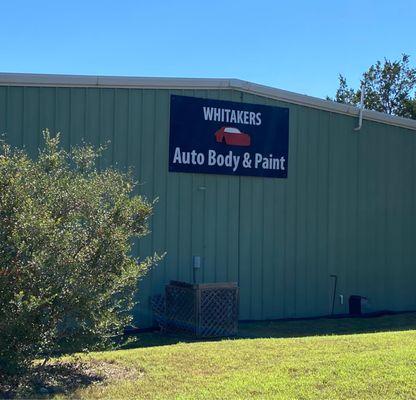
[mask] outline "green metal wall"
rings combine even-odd
[[[140,284],[140,304],[134,315],[144,326],[151,323],[149,295],[163,291],[164,284],[171,279],[192,280],[191,255],[203,255],[204,265],[197,277],[198,281],[238,281],[240,286],[240,319],[286,318],[324,315],[330,313],[333,284],[329,274],[338,274],[338,294],[344,295],[345,305],[336,300],[335,312],[347,312],[347,297],[352,294],[368,296],[373,310],[416,310],[416,248],[415,244],[416,230],[416,132],[366,120],[360,133],[352,131],[358,122],[356,118],[281,102],[231,90],[171,90],[90,88],[0,87],[0,132],[5,132],[10,143],[17,146],[25,146],[32,156],[36,154],[43,128],[61,132],[64,146],[68,147],[83,140],[97,145],[112,141],[102,161],[102,166],[114,164],[122,169],[133,166],[140,184],[139,191],[151,198],[159,198],[151,224],[152,234],[135,245],[135,252],[144,256],[155,252],[167,252],[166,258]],[[283,106],[290,107],[289,175],[287,180],[264,178],[168,173],[169,100],[171,94]]]

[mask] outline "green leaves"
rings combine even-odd
[[[67,152],[59,147],[59,135],[53,137],[45,130],[44,135],[45,144],[37,160],[31,160],[23,151],[10,148],[5,142],[0,143],[0,322],[0,368],[12,372],[29,365],[35,357],[47,357],[55,352],[80,350],[105,345],[111,336],[120,332],[130,321],[137,281],[158,258],[147,259],[141,262],[131,257],[131,238],[140,237],[148,233],[148,220],[152,212],[153,203],[132,194],[135,186],[130,175],[111,169],[100,171],[95,167],[102,150],[85,145]]]
[[[365,97],[364,104],[365,108],[393,115],[416,119],[416,68],[410,67],[410,57],[404,53],[400,59],[392,61],[385,58],[383,63],[378,61],[365,72],[363,74],[361,82],[365,89]],[[339,85],[335,97],[335,101],[342,103],[356,105],[360,104],[361,88],[355,90],[349,87],[344,76],[339,75]]]

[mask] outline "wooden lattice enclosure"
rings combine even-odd
[[[237,334],[238,328],[238,299],[239,293],[237,283],[217,283],[191,284],[183,282],[172,281],[165,287],[165,312],[164,319],[166,329],[183,330],[190,332],[198,336],[210,337],[221,336],[232,336]]]

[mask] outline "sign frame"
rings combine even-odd
[[[289,146],[289,108],[258,104],[209,99],[171,94],[170,103],[169,153],[169,172],[177,172],[266,177],[286,179],[288,174]]]

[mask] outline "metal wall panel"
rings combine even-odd
[[[338,274],[338,294],[344,295],[344,305],[337,298],[335,312],[346,312],[348,295],[357,294],[369,297],[373,309],[407,310],[416,309],[416,242],[416,136],[414,131],[364,120],[362,131],[354,132],[357,118],[286,103],[232,90],[160,90],[119,88],[9,87],[1,86],[0,91],[0,130],[11,144],[25,147],[33,157],[41,143],[41,130],[45,128],[62,133],[62,143],[66,148],[84,141],[97,145],[108,144],[100,167],[114,165],[124,171],[131,166],[139,183],[138,191],[151,199],[158,198],[151,224],[152,235],[134,243],[134,254],[142,256],[166,252],[166,258],[140,282],[139,305],[135,311],[136,320],[144,326],[152,323],[148,296],[161,292],[169,279],[192,280],[191,255],[201,255],[204,259],[203,268],[196,273],[198,282],[238,281],[240,286],[240,319],[286,318],[324,315],[330,313],[333,284],[329,274]],[[169,105],[170,94],[290,107],[289,177],[285,179],[168,173]]]

